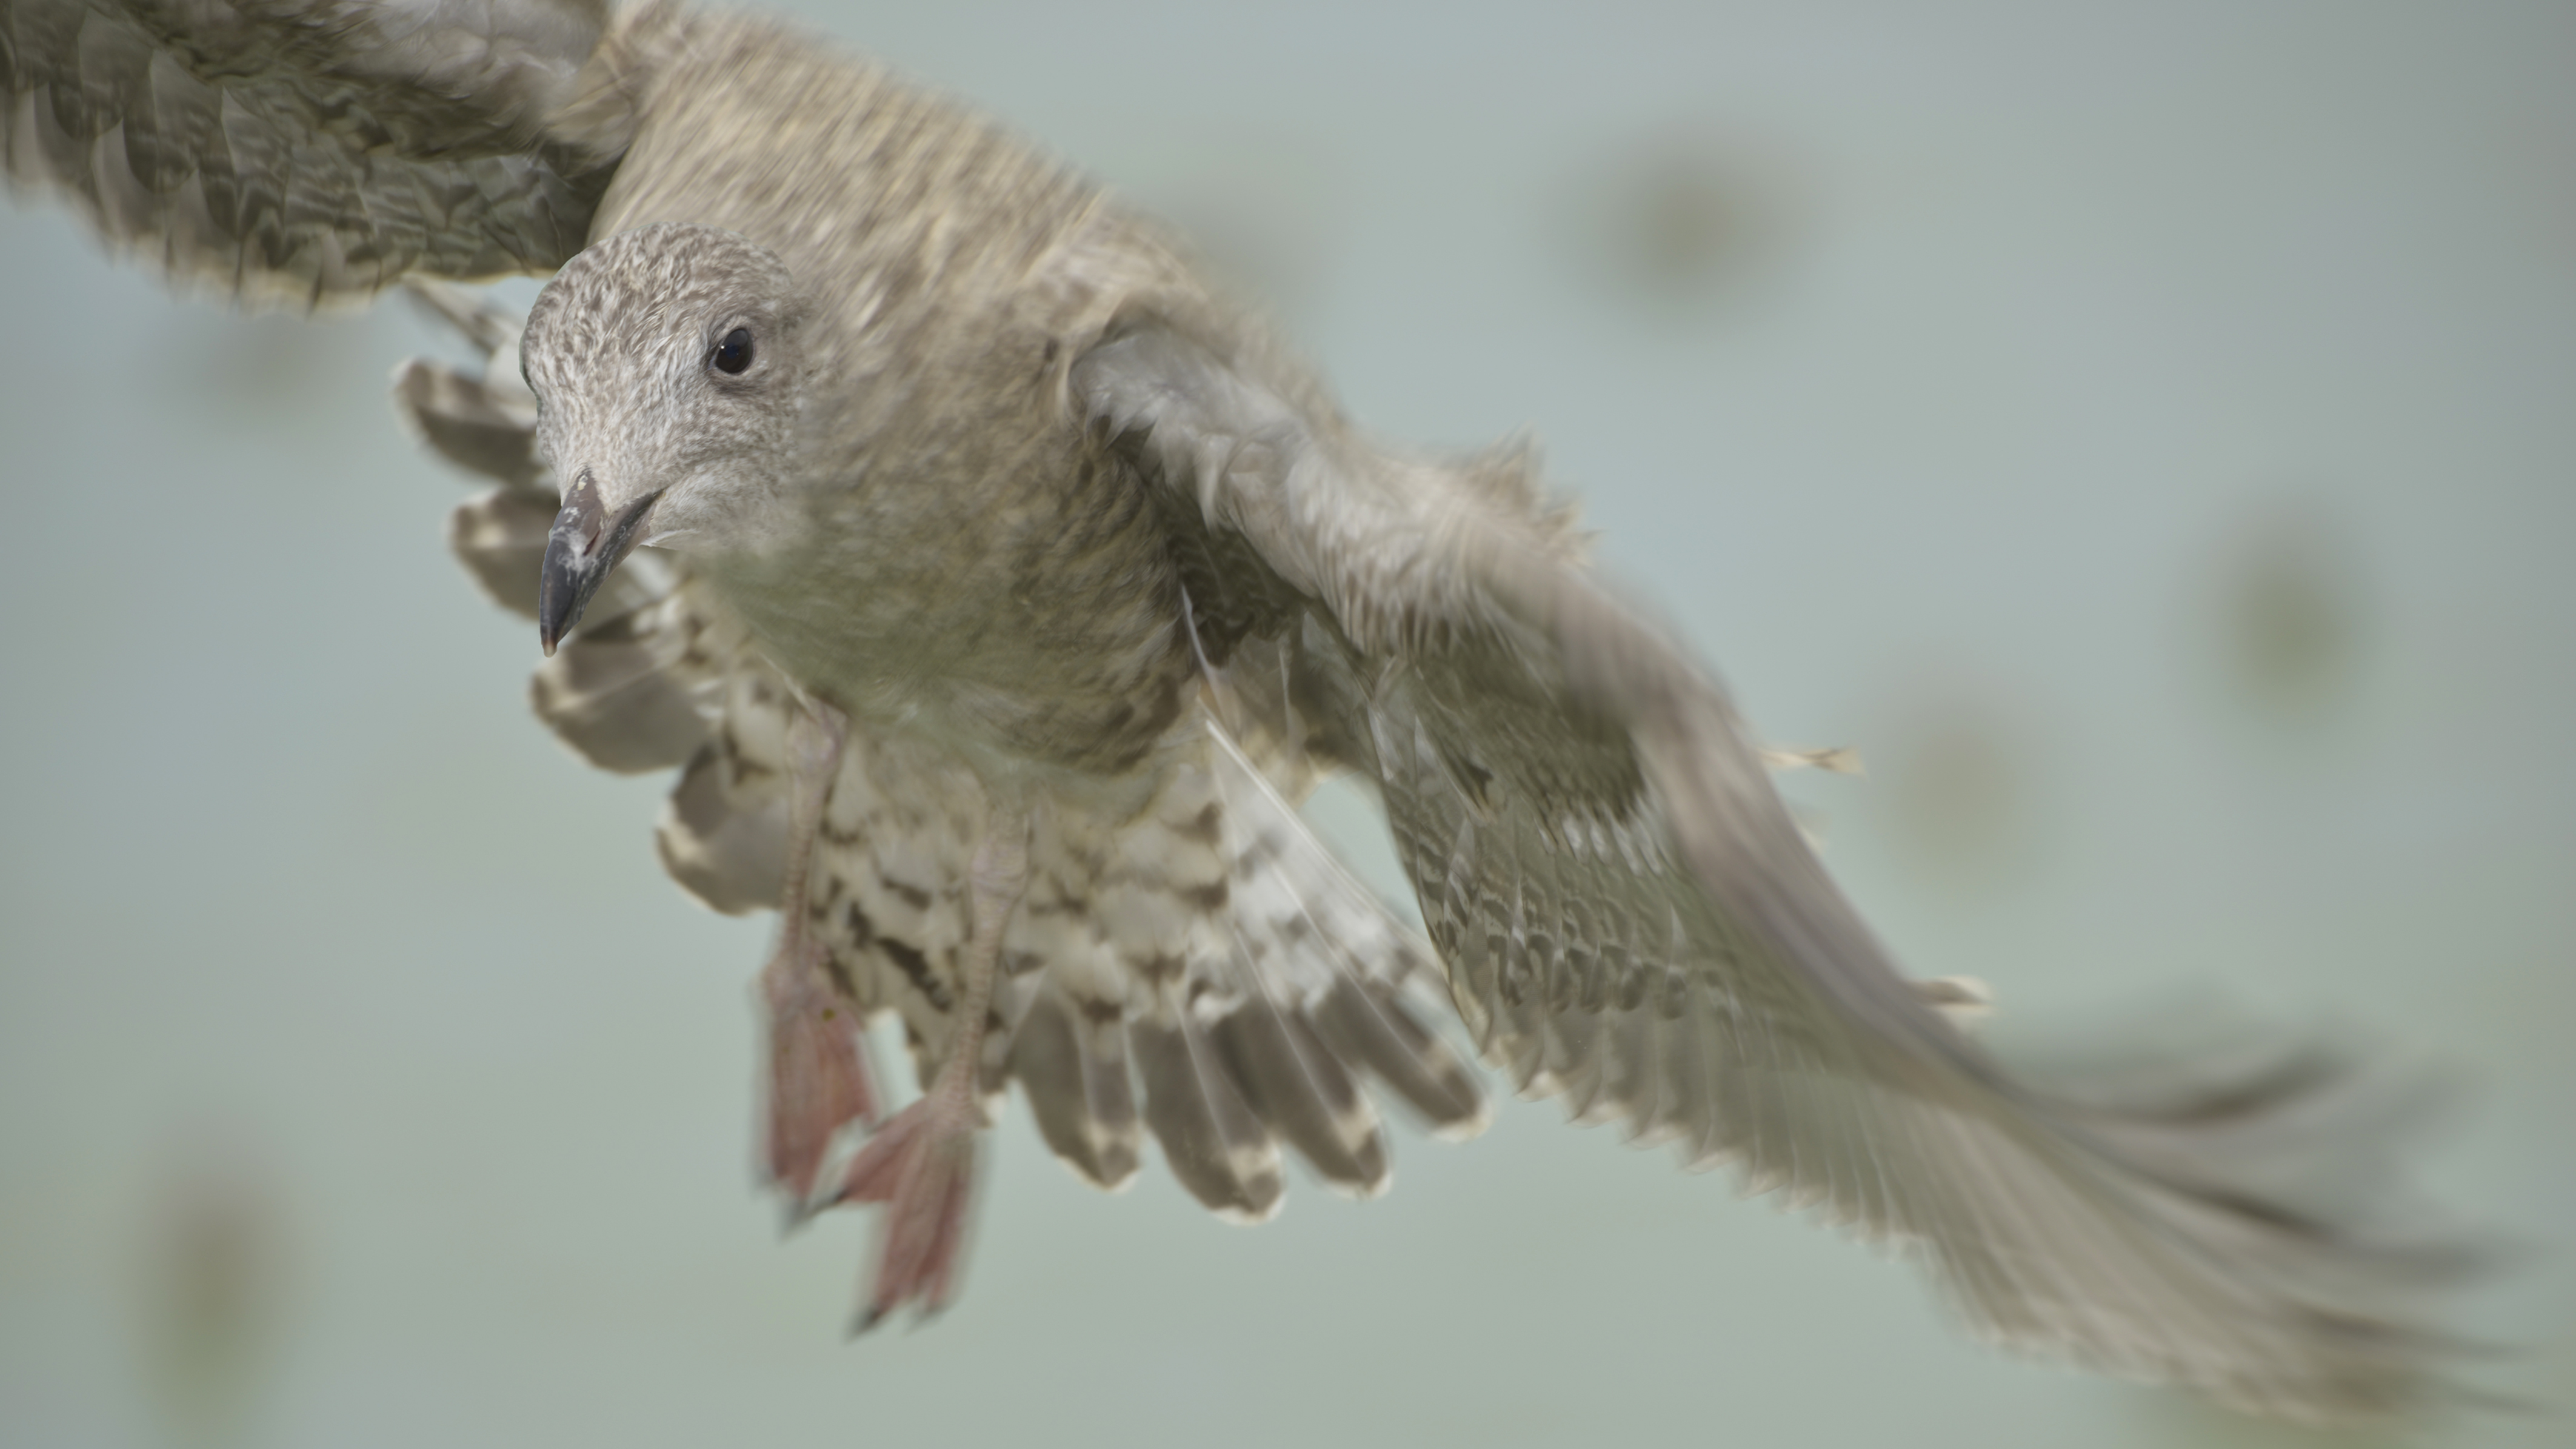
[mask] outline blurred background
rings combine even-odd
[[[2576,1444],[2576,1138],[2576,570],[2576,10],[2562,4],[1355,5],[808,4],[806,20],[1000,116],[1185,226],[1282,316],[1370,428],[1444,447],[1535,429],[1603,537],[1604,566],[1667,609],[1772,742],[1858,747],[1869,777],[1786,781],[1840,877],[1912,971],[1992,981],[2004,1046],[2116,1020],[2202,988],[2289,1023],[2332,1021],[2456,1074],[2468,1093],[2424,1154],[2437,1193],[2524,1250],[2458,1321],[2517,1350],[2476,1375],[2538,1407],[2438,1422],[2422,1438],[2455,1446]],[[1911,1273],[1537,1105],[1510,1104],[1478,1145],[1400,1141],[1397,1191],[1357,1206],[1305,1186],[1258,1231],[1216,1223],[1152,1165],[1116,1200],[1076,1184],[1013,1105],[990,1156],[969,1292],[942,1322],[843,1344],[868,1230],[844,1215],[782,1242],[749,1170],[756,1038],[748,986],[770,926],[703,913],[661,878],[648,835],[663,783],[592,773],[526,715],[534,631],[484,604],[440,541],[463,489],[396,430],[383,379],[406,354],[453,349],[398,301],[349,323],[243,318],[104,260],[65,214],[0,206],[0,474],[0,799],[0,1441],[9,1445],[1566,1444],[2281,1446],[2334,1442],[1977,1349]],[[1319,809],[1391,890],[1382,839],[1345,797]]]

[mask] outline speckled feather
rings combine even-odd
[[[2368,1215],[2390,1142],[2345,1063],[2318,1057],[2203,1058],[2136,1081],[2043,1086],[2012,1077],[1940,1010],[1957,992],[1903,979],[1806,848],[1716,683],[1590,575],[1527,450],[1442,460],[1365,439],[1259,324],[1204,288],[1175,249],[1062,167],[969,113],[769,23],[647,4],[601,30],[595,11],[532,3],[164,5],[138,0],[0,0],[11,176],[66,191],[117,245],[261,300],[331,301],[401,277],[560,268],[522,339],[449,294],[439,300],[496,358],[479,380],[415,363],[396,394],[430,446],[503,485],[460,511],[451,537],[485,587],[525,608],[553,509],[545,467],[648,523],[656,543],[619,570],[533,689],[540,714],[608,769],[682,769],[660,837],[674,876],[720,910],[776,904],[784,874],[791,725],[819,707],[851,722],[800,910],[855,1005],[900,1013],[926,1072],[953,1050],[970,863],[991,818],[1027,819],[1027,891],[1007,923],[979,1087],[1019,1080],[1053,1149],[1108,1185],[1134,1172],[1144,1130],[1202,1201],[1247,1218],[1277,1206],[1283,1143],[1339,1188],[1377,1191],[1387,1171],[1371,1090],[1462,1130],[1482,1120],[1471,1084],[1407,1005],[1433,961],[1481,1053],[1519,1089],[1569,1106],[1928,1260],[1970,1324],[2000,1340],[2306,1420],[2372,1419],[2421,1402],[2441,1349],[2411,1318],[2453,1256]],[[1305,833],[1293,801],[1339,767],[1377,785],[1438,954],[1410,941]],[[759,337],[751,370],[723,379],[696,361],[732,326]],[[522,358],[546,411],[508,375]]]
[[[471,278],[554,268],[584,245],[609,158],[587,154],[544,129],[544,119],[565,103],[607,20],[598,0],[404,0],[400,3],[191,0],[0,0],[0,151],[13,184],[48,189],[74,204],[113,247],[256,305],[328,306],[363,301],[412,272]]]

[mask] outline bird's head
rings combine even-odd
[[[612,570],[638,543],[701,537],[729,543],[777,492],[787,471],[799,406],[798,307],[789,272],[775,255],[738,234],[699,225],[660,224],[618,234],[579,253],[548,283],[528,317],[521,353],[526,380],[539,399],[538,447],[564,492],[543,559],[539,589],[540,642],[550,655]]]

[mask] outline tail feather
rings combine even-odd
[[[1066,989],[1062,979],[1050,972],[1012,1033],[1011,1073],[1022,1085],[1043,1138],[1055,1153],[1085,1179],[1108,1190],[1124,1186],[1139,1168],[1139,1119],[1131,1081],[1123,1010],[1112,1003],[1095,1012]]]
[[[1207,1031],[1186,1010],[1140,1019],[1129,1024],[1129,1039],[1146,1091],[1146,1117],[1177,1180],[1205,1205],[1223,1216],[1250,1223],[1264,1220],[1277,1211],[1285,1192],[1276,1142],[1237,1089]]]
[[[1219,1019],[1212,1032],[1252,1112],[1297,1150],[1329,1186],[1361,1197],[1383,1192],[1390,1179],[1389,1158],[1375,1111],[1348,1068],[1331,1054],[1304,1015],[1281,1011],[1264,995],[1254,994],[1243,1007]]]

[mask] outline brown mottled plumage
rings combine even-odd
[[[492,359],[480,378],[413,363],[396,397],[430,445],[502,486],[459,510],[451,541],[495,597],[536,617],[552,655],[532,686],[540,715],[604,768],[681,771],[659,838],[673,875],[716,909],[786,908],[764,988],[773,1015],[769,1170],[792,1205],[885,1204],[870,1316],[952,1294],[976,1134],[993,1094],[1018,1081],[1051,1148],[1094,1182],[1124,1181],[1151,1130],[1179,1180],[1215,1210],[1257,1219],[1280,1202],[1284,1145],[1336,1188],[1369,1194],[1388,1181],[1376,1094],[1460,1134],[1483,1122],[1476,1086],[1416,1014],[1414,986],[1440,978],[1483,1055],[1512,1081],[1853,1228],[1919,1249],[1975,1327],[1995,1337],[2302,1419],[2369,1419],[2418,1403],[2439,1350],[2408,1319],[2443,1250],[2374,1230],[2349,1198],[2387,1144],[2347,1103],[2346,1064],[2315,1057],[2180,1064],[2152,1082],[2044,1088],[2012,1078],[1947,1016],[1975,994],[1902,978],[1804,846],[1717,685],[1590,578],[1527,453],[1425,460],[1364,440],[1256,322],[1213,296],[1151,228],[983,120],[768,23],[653,4],[618,17],[546,0],[0,0],[10,175],[65,191],[114,243],[253,298],[356,299],[400,278],[556,271],[524,330],[442,287],[424,290]],[[1294,803],[1339,768],[1378,787],[1438,954],[1410,938],[1314,842]],[[888,1010],[903,1020],[927,1095],[881,1123],[858,1022]]]

